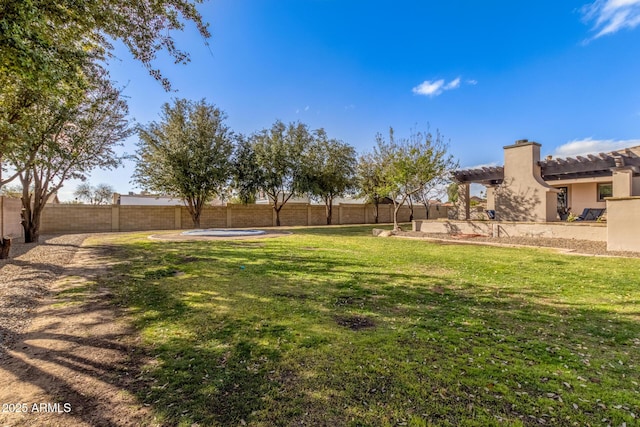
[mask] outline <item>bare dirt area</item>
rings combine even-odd
[[[90,246],[83,243],[89,234],[41,236],[39,244],[25,244],[14,239],[9,260],[0,260],[0,426],[124,426],[159,425],[150,410],[136,399],[135,392],[144,385],[139,381],[141,368],[148,361],[143,348],[126,322],[126,316],[111,303],[111,294],[97,280],[114,262],[110,255],[114,249],[108,245],[113,235],[105,235],[100,245]],[[171,240],[216,240],[221,238],[201,236],[184,236],[177,232],[159,232],[150,237]],[[232,237],[227,240],[237,240],[284,236],[292,233],[271,230],[262,235]]]
[[[108,246],[81,246],[87,235],[68,235],[41,239],[41,245],[14,244],[11,259],[0,262],[0,329],[2,336],[0,344],[0,426],[118,426],[154,425],[153,418],[148,409],[138,402],[134,396],[139,367],[145,362],[143,352],[135,341],[135,335],[119,317],[111,303],[108,291],[98,286],[94,279],[105,272],[110,263]]]

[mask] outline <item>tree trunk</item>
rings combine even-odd
[[[414,206],[411,197],[410,197],[406,200],[408,200],[408,203],[410,211],[409,222],[411,222],[413,221],[414,213]]]
[[[35,223],[35,221],[31,218],[26,219],[28,220],[23,220],[23,226],[25,238],[25,243],[37,243],[39,240],[39,225]]]
[[[327,225],[331,225],[332,223],[332,201],[333,200],[329,199],[325,202],[326,213],[326,217]]]
[[[9,257],[10,250],[11,244],[11,239],[9,238],[0,238],[0,259],[8,259]]]
[[[199,229],[200,227],[200,220],[201,212],[197,209],[194,207],[187,205],[193,224],[194,228]]]
[[[39,226],[41,206],[36,206],[35,202],[32,210],[31,204],[31,198],[25,199],[23,196],[22,203],[23,201],[23,206],[21,214],[22,218],[21,222],[23,227],[25,243],[37,243],[39,240]]]
[[[274,205],[274,209],[276,214],[276,226],[281,226],[280,219],[280,211],[282,208],[282,206],[281,206],[277,208]]]
[[[374,204],[374,223],[377,224],[379,223],[379,204],[378,200],[374,200],[373,206]]]
[[[401,206],[401,204],[397,203],[394,202],[394,211],[393,218],[394,226],[393,230],[395,231],[399,231],[401,230],[398,224],[397,218],[399,210],[399,209]]]
[[[199,229],[201,227],[200,224],[200,219],[199,215],[197,216],[193,216],[192,214],[192,219],[194,227],[194,228]]]
[[[197,200],[189,199],[185,204],[187,207],[188,212],[189,210],[189,215],[191,215],[191,220],[193,223],[193,228],[200,228],[200,215],[202,212],[202,205],[198,204]]]
[[[32,181],[32,171],[28,168],[20,178],[23,189],[21,200],[22,204],[21,215],[22,221],[21,221],[24,231],[24,239],[25,243],[37,243],[39,239],[40,214],[46,201],[42,202],[40,197],[41,193],[39,188],[34,189],[34,193],[32,195],[29,191]]]

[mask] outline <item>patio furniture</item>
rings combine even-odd
[[[494,220],[496,219],[495,210],[485,210],[485,214],[486,213],[489,220]]]
[[[577,219],[577,220],[584,221],[595,221],[601,216],[605,213],[606,209],[596,208],[585,208],[582,213]]]

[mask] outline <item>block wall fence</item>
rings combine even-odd
[[[14,238],[23,236],[23,229],[21,223],[21,216],[20,216],[22,205],[20,199],[0,196],[0,235]]]
[[[41,233],[70,233],[190,229],[194,227],[186,206],[139,206],[117,205],[99,206],[87,205],[62,204],[45,206],[41,222]],[[276,225],[276,216],[270,205],[233,205],[224,206],[208,206],[203,209],[200,221],[200,228],[227,228],[270,227]],[[302,204],[291,204],[284,207],[280,213],[281,226],[317,226],[326,224],[325,206]],[[373,206],[348,204],[333,206],[332,224],[374,224]],[[393,221],[393,205],[379,205],[379,223],[388,223]],[[430,206],[429,218],[447,218],[447,207]],[[414,210],[414,219],[426,219],[426,211],[423,205],[415,205]],[[409,222],[410,209],[404,205],[400,210],[398,219],[402,222]]]

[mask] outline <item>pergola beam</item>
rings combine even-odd
[[[616,151],[609,153],[590,154],[582,156],[544,160],[539,162],[543,179],[549,181],[581,178],[611,176],[611,170],[622,165],[640,167],[640,157],[636,156],[630,151]],[[477,183],[485,185],[494,185],[502,183],[504,179],[504,167],[482,167],[478,168],[457,171],[452,175],[457,183]]]

